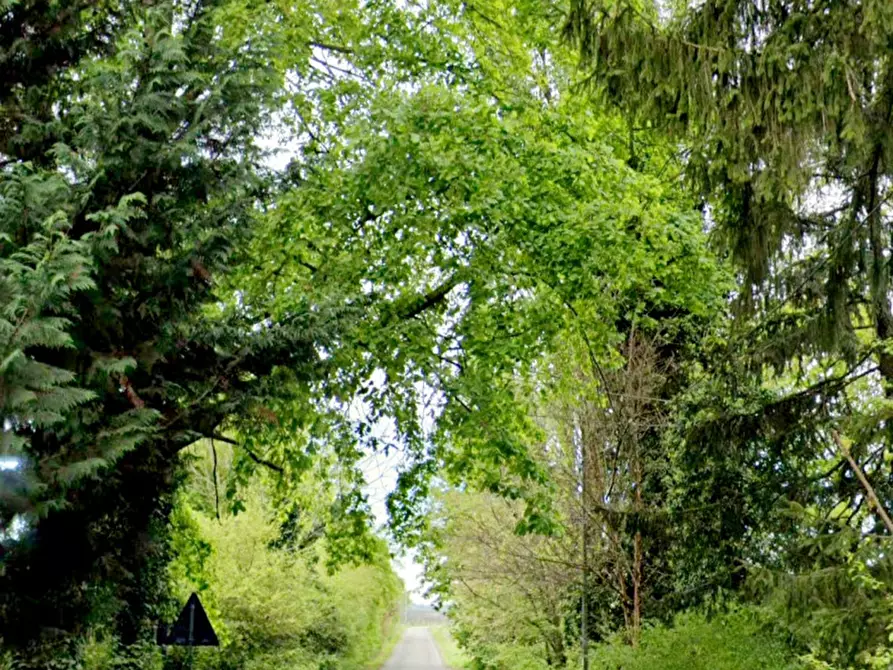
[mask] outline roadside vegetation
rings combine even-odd
[[[367,662],[365,670],[379,670],[387,661],[400,641],[405,631],[405,626],[399,624],[389,625],[389,632],[375,655],[371,660]]]
[[[431,625],[429,628],[439,651],[444,664],[448,670],[464,670],[469,667],[470,659],[466,653],[460,647],[452,634],[448,625]]]
[[[197,649],[189,666],[189,651],[172,647],[165,653],[149,644],[140,650],[121,651],[112,632],[97,626],[83,649],[86,670],[104,670],[130,664],[140,668],[189,667],[205,670],[356,670],[377,669],[400,634],[400,605],[403,601],[403,585],[392,570],[389,551],[383,540],[372,540],[363,559],[335,568],[319,525],[327,502],[319,496],[327,486],[317,479],[306,483],[316,500],[306,499],[300,516],[278,516],[272,502],[275,486],[270,478],[259,475],[242,488],[246,509],[237,514],[216,504],[209,442],[192,448],[188,478],[178,495],[172,515],[174,560],[167,566],[172,599],[166,620],[172,621],[179,607],[193,591],[198,594],[221,641],[220,649]],[[217,445],[219,486],[229,481],[232,449]]]
[[[402,588],[389,563],[396,545],[416,548],[436,599],[449,614],[460,657],[438,630],[452,663],[476,670],[717,668],[728,669],[880,670],[893,664],[893,432],[893,243],[893,4],[885,0],[406,0],[26,0],[4,3],[0,26],[0,669],[181,670],[191,652],[157,648],[154,631],[197,591],[221,636],[220,650],[196,650],[195,667],[211,670],[368,668],[394,639]],[[365,458],[399,455],[386,529],[372,517]]]

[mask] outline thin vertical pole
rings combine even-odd
[[[195,603],[190,603],[189,620],[188,643],[189,646],[188,659],[188,666],[191,670],[194,664],[194,629],[195,607]]]
[[[581,499],[582,521],[582,589],[581,612],[581,646],[583,670],[589,670],[588,643],[588,563],[589,543],[587,497],[587,447],[585,440],[581,440]]]

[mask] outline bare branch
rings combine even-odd
[[[218,440],[239,447],[244,450],[249,457],[255,462],[271,469],[281,474],[284,474],[284,469],[280,466],[270,461],[259,456],[249,448],[243,444],[219,434],[214,433],[210,435],[205,435],[205,437],[214,440]]]
[[[849,449],[841,438],[837,430],[832,430],[831,434],[834,441],[850,465],[866,492],[869,500],[883,521],[889,533],[893,536],[893,521],[886,510],[881,503],[874,489],[861,468],[853,457]]]

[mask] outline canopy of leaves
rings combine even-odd
[[[770,603],[789,603],[791,639],[818,658],[839,663],[883,663],[890,579],[878,510],[892,501],[889,383],[893,380],[889,189],[893,12],[886,2],[572,0],[570,6],[521,0],[460,2],[175,0],[160,2],[25,2],[6,7],[0,37],[0,418],[0,631],[29,668],[83,653],[82,640],[97,632],[125,645],[139,642],[168,607],[173,565],[211,595],[214,571],[235,577],[244,566],[207,553],[213,543],[264,557],[256,579],[270,589],[275,571],[293,575],[286,589],[297,600],[303,581],[329,588],[317,568],[293,557],[314,546],[330,568],[362,557],[388,582],[383,546],[372,535],[360,458],[367,453],[403,451],[399,484],[389,501],[393,532],[404,542],[422,542],[445,598],[471,565],[491,569],[454,515],[484,499],[500,505],[491,534],[505,575],[539,569],[542,580],[519,589],[517,580],[486,583],[513,606],[497,612],[469,598],[457,611],[512,624],[512,635],[480,649],[540,638],[554,667],[573,660],[580,627],[645,643],[648,617],[669,621],[676,610],[764,576]],[[344,629],[380,619],[382,600],[343,627],[281,609],[263,649],[304,664],[349,657]],[[183,502],[186,449],[205,439],[227,456],[225,480]],[[258,593],[239,590],[225,605],[239,649],[261,616]],[[320,638],[286,652],[280,642],[308,631]],[[260,494],[253,487],[262,469],[271,475]],[[450,491],[432,507],[431,485]]]
[[[265,230],[254,239],[256,266],[236,280],[240,305],[275,320],[307,303],[347,305],[364,310],[364,319],[325,352],[338,374],[326,380],[321,392],[344,403],[359,397],[369,417],[390,419],[411,460],[390,507],[399,528],[412,521],[413,496],[424,493],[434,463],[441,460],[453,475],[511,496],[525,495],[521,482],[542,476],[526,454],[521,436],[534,429],[515,400],[518,379],[528,378],[559,338],[572,333],[600,357],[615,349],[626,323],[650,329],[673,315],[676,330],[693,329],[720,305],[725,280],[701,243],[701,220],[678,190],[663,184],[656,174],[672,157],[664,146],[645,143],[634,152],[647,169],[633,169],[623,123],[616,117],[591,113],[585,100],[570,96],[567,54],[549,34],[550,10],[521,4],[513,18],[495,25],[485,17],[512,15],[501,3],[464,12],[444,2],[425,16],[445,39],[443,71],[431,66],[408,87],[403,77],[368,73],[363,60],[364,44],[343,44],[336,57],[344,73],[334,79],[349,101],[332,112],[317,104],[322,121],[300,127],[307,141],[291,165],[292,180],[265,219]]]

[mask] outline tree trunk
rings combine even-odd
[[[890,251],[890,237],[884,229],[881,209],[883,203],[878,188],[882,156],[882,147],[878,144],[873,153],[867,179],[868,198],[866,204],[866,213],[872,258],[870,284],[873,318],[878,339],[885,340],[893,337],[893,314],[890,309],[889,288],[889,276],[890,266],[889,261],[884,255]],[[885,382],[887,396],[893,395],[893,354],[883,349],[878,354],[879,370]]]
[[[642,541],[641,532],[637,531],[635,536],[634,545],[634,557],[632,583],[633,583],[633,599],[632,622],[630,638],[633,646],[637,646],[638,644],[642,616],[641,607],[642,565]]]
[[[633,600],[632,613],[632,624],[630,634],[631,645],[638,646],[642,618],[641,597],[643,570],[642,534],[640,527],[643,506],[642,489],[642,467],[637,457],[634,462],[634,482],[635,488],[634,505],[636,529],[634,540],[634,550],[632,572]]]

